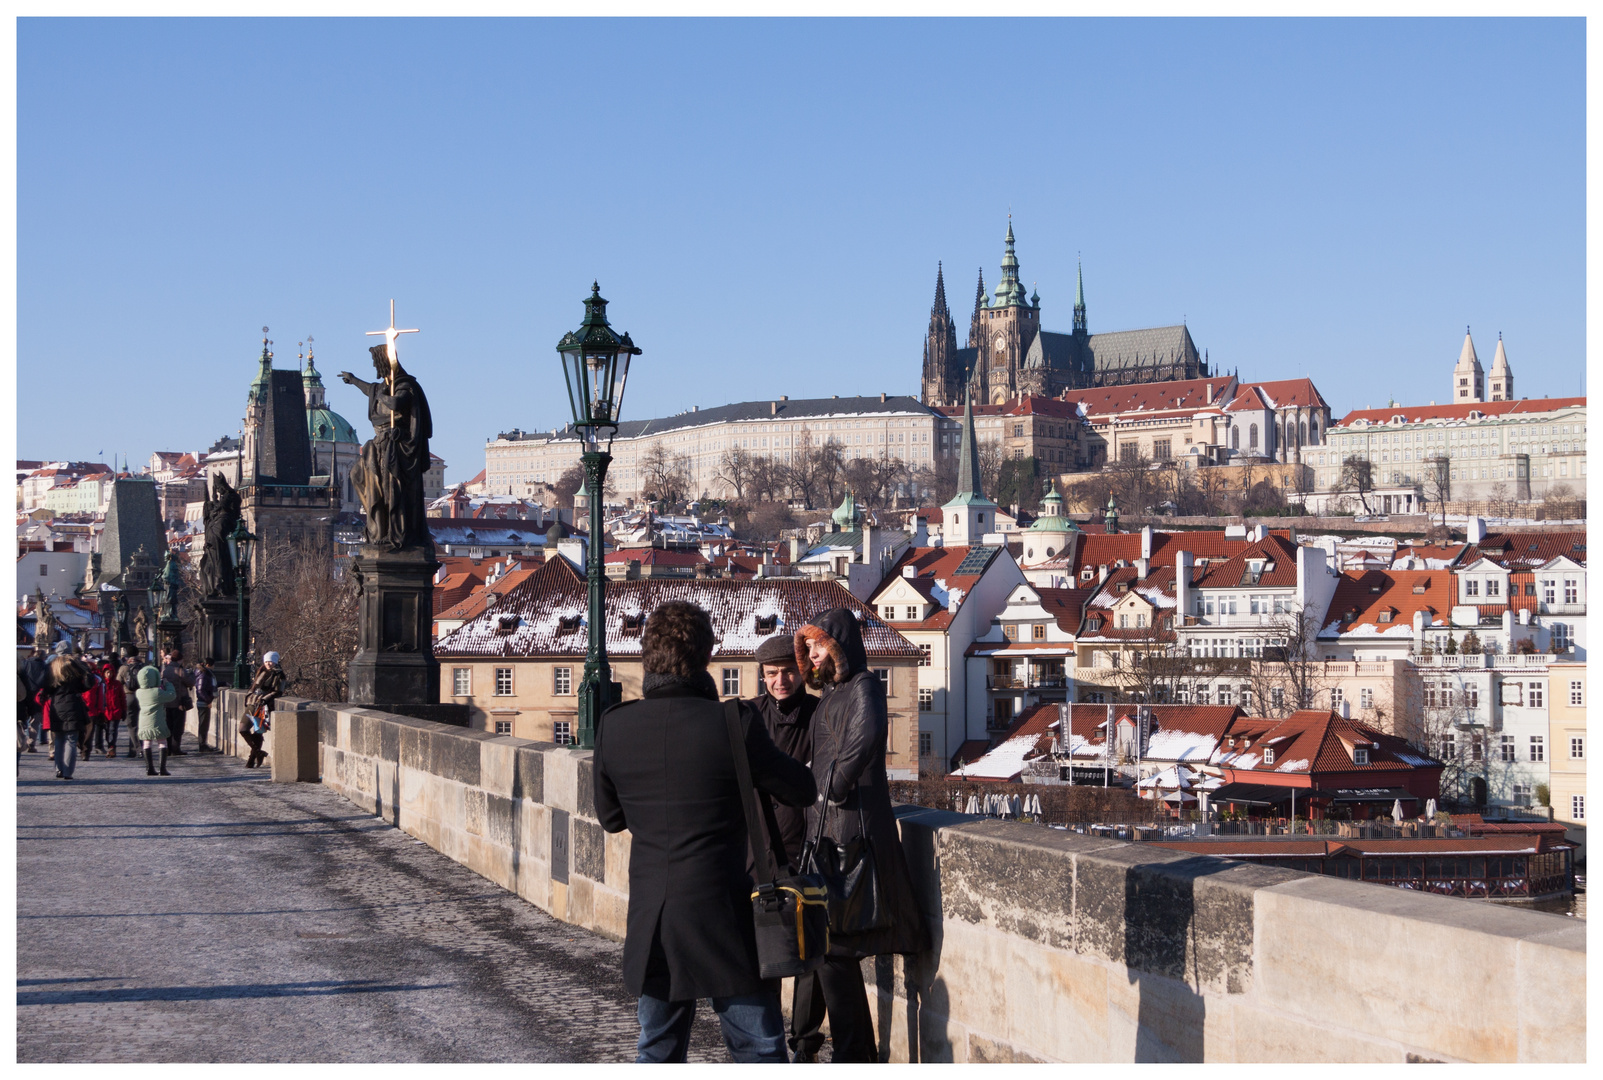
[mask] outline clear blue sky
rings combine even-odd
[[[360,395],[332,377],[341,368],[367,374],[366,347],[396,298],[404,363],[425,385],[453,483],[482,468],[484,440],[509,427],[553,427],[567,417],[554,343],[578,323],[591,279],[599,279],[615,321],[643,347],[624,409],[631,419],[780,394],[916,393],[937,260],[944,260],[961,338],[980,265],[994,286],[1010,207],[1024,280],[1039,287],[1047,329],[1070,329],[1075,255],[1083,255],[1092,332],[1186,321],[1214,362],[1255,380],[1311,375],[1335,409],[1445,398],[1466,323],[1488,367],[1501,329],[1522,396],[1576,394],[1584,361],[1584,28],[1581,20],[1069,20],[657,21],[21,19],[18,32],[19,454],[50,459],[202,448],[238,428],[265,323],[281,368],[295,363],[296,342],[313,334],[332,405],[370,435]]]

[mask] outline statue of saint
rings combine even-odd
[[[135,649],[144,650],[150,645],[150,619],[148,609],[142,604],[136,608],[133,619],[132,636]]]
[[[54,647],[56,635],[56,621],[48,601],[44,596],[41,589],[37,585],[34,606],[36,619],[35,626],[35,644],[48,650]]]
[[[241,500],[239,494],[220,473],[213,475],[212,489],[203,505],[204,546],[198,573],[204,598],[232,597],[236,595],[235,570],[230,539],[241,517]]]
[[[159,579],[161,597],[159,614],[162,619],[172,620],[177,618],[182,578],[180,567],[173,551],[169,548]]]
[[[379,379],[369,383],[343,370],[338,377],[361,390],[369,399],[368,415],[376,434],[362,448],[359,460],[352,469],[349,477],[366,513],[366,542],[393,551],[414,547],[433,549],[425,512],[424,477],[430,462],[429,441],[433,430],[427,400],[419,384],[391,356],[386,345],[372,346],[370,353]]]

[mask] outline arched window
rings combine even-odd
[[[1240,450],[1240,431],[1239,427],[1233,427],[1231,435],[1232,437],[1232,449],[1236,450]]]
[[[1298,445],[1301,446],[1307,444],[1308,429],[1306,422],[1302,422],[1299,427],[1299,432]]]
[[[1289,418],[1285,421],[1284,444],[1288,449],[1295,445],[1295,422]]]
[[[1254,423],[1249,426],[1249,449],[1257,450],[1258,446],[1258,437],[1259,439],[1258,425]]]
[[[1319,424],[1319,419],[1317,416],[1312,420],[1310,429],[1312,437],[1311,442],[1316,445],[1320,443]]]

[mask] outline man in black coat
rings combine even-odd
[[[624,984],[639,1000],[638,1062],[684,1062],[697,998],[710,997],[734,1060],[786,1062],[785,1036],[776,986],[760,977],[750,897],[754,883],[746,870],[747,832],[724,708],[707,668],[715,641],[709,617],[696,605],[674,600],[654,610],[643,630],[644,700],[618,705],[603,715],[594,760],[596,813],[606,832],[631,831],[629,901],[624,957]],[[789,806],[811,805],[817,788],[809,769],[776,749],[763,724],[744,706],[739,717],[753,785]]]
[[[764,641],[756,651],[763,691],[747,703],[763,720],[768,734],[777,748],[796,761],[810,765],[813,755],[812,719],[819,699],[807,693],[805,683],[796,665],[792,635],[780,633]],[[780,805],[773,807],[784,855],[793,872],[800,870],[798,861],[806,831],[805,809]]]

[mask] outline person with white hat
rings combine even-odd
[[[242,719],[240,735],[252,749],[245,765],[250,768],[258,767],[268,756],[262,748],[272,706],[287,684],[287,677],[281,665],[279,652],[273,651],[265,654],[262,665],[256,670],[246,701],[246,716]]]

